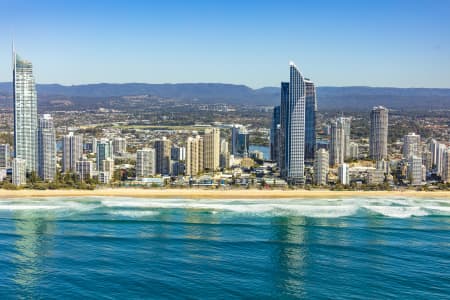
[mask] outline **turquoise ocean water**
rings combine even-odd
[[[0,199],[0,299],[207,299],[264,298],[355,299],[448,299],[450,294],[450,200],[441,199],[383,198],[350,198],[338,200],[214,200],[148,199],[94,197],[86,198]]]

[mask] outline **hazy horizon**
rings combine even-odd
[[[101,1],[59,1],[51,0],[35,2],[0,0],[0,11],[7,12],[0,19],[0,82],[11,81],[11,42],[13,38],[18,54],[33,63],[36,81],[40,83],[56,83],[64,85],[141,82],[154,84],[204,82],[241,84],[254,88],[277,86],[289,77],[289,61],[295,61],[302,73],[320,86],[357,86],[415,88],[450,88],[450,19],[450,5],[447,1],[405,0],[392,1],[384,0],[371,3],[351,1],[284,1],[280,2],[262,1],[231,1],[215,3],[196,1],[187,3],[177,0],[167,3],[151,1],[117,2]]]
[[[200,84],[212,84],[225,85],[244,86],[255,90],[267,88],[280,88],[274,85],[270,86],[254,87],[241,83],[219,82],[163,82],[159,83],[153,82],[94,82],[71,84],[65,84],[54,82],[37,82],[36,80],[36,85],[57,85],[65,87],[79,86],[90,85],[99,85],[103,84],[112,85],[142,84],[149,85],[186,85],[193,84],[191,85]],[[410,86],[412,87],[384,86],[379,86],[357,85],[343,85],[339,86],[335,85],[319,85],[315,88],[373,88],[378,89],[376,88],[384,89],[382,88],[391,89],[439,89],[446,90],[450,89],[450,87],[418,87]],[[12,86],[12,81],[0,81],[0,84],[11,84]]]

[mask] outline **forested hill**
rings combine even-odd
[[[93,101],[110,97],[116,97],[138,95],[149,95],[161,98],[166,98],[182,100],[187,102],[240,104],[259,105],[278,105],[280,96],[279,87],[267,87],[259,89],[253,89],[244,85],[214,83],[153,84],[137,83],[115,84],[101,83],[93,84],[66,86],[57,84],[37,84],[37,90],[40,101],[44,101],[58,97],[69,99],[72,103],[76,104],[78,99],[89,97]],[[317,87],[318,105],[320,110],[366,110],[376,105],[383,105],[393,109],[412,110],[450,109],[450,89],[426,88],[392,88],[355,86],[357,87]],[[0,84],[0,101],[5,102],[11,101],[12,85],[4,82]]]

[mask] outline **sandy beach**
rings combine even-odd
[[[0,198],[17,198],[40,197],[81,197],[98,196],[121,197],[158,198],[214,199],[252,199],[305,198],[309,199],[314,198],[374,197],[414,197],[421,198],[426,197],[450,199],[450,191],[440,191],[426,192],[406,190],[407,191],[340,191],[318,190],[258,190],[254,189],[246,190],[218,190],[196,189],[147,189],[125,188],[103,188],[105,189],[87,190],[0,190]]]

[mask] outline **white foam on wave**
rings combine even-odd
[[[429,214],[429,213],[419,206],[383,206],[365,205],[364,208],[373,212],[386,216],[396,218],[408,218],[414,216],[425,216]]]
[[[450,214],[450,207],[448,206],[424,206],[424,208],[434,214],[443,215],[449,216]]]
[[[141,218],[146,217],[155,216],[159,215],[159,212],[153,211],[144,211],[126,210],[117,210],[119,211],[115,211],[107,212],[112,215],[123,216],[133,218]]]
[[[230,212],[239,214],[254,215],[264,215],[281,216],[285,215],[302,216],[329,218],[347,216],[355,214],[359,207],[353,204],[349,205],[342,204],[330,205],[328,201],[324,203],[313,202],[301,200],[297,201],[273,201],[268,200],[254,201],[249,202],[232,200],[228,201],[208,200],[207,201],[197,200],[147,200],[143,199],[139,200],[115,200],[105,200],[101,202],[105,207],[140,208],[167,209],[177,208],[184,209],[205,210],[216,214],[220,212]]]
[[[212,199],[142,199],[121,197],[113,198],[102,197],[94,200],[89,198],[47,199],[17,199],[0,200],[0,211],[5,210],[13,211],[17,210],[26,211],[55,211],[64,215],[93,211],[97,209],[105,209],[107,214],[111,214],[137,218],[156,215],[160,209],[185,209],[203,211],[215,214],[233,214],[263,216],[299,216],[321,218],[335,218],[355,215],[361,212],[365,212],[395,218],[405,218],[417,216],[438,215],[450,215],[450,201],[440,199],[390,198],[361,198],[331,199],[266,199],[262,200]]]
[[[332,205],[334,206],[328,205],[292,205],[288,207],[278,207],[282,212],[286,210],[294,215],[301,216],[321,218],[335,218],[354,215],[358,211],[359,207],[355,205]]]
[[[73,201],[51,200],[36,200],[22,201],[24,200],[16,201],[4,201],[0,202],[0,210],[15,211],[43,211],[47,210],[58,211],[75,211],[79,212],[84,211],[89,211],[100,206],[98,205],[86,202],[85,203]]]

